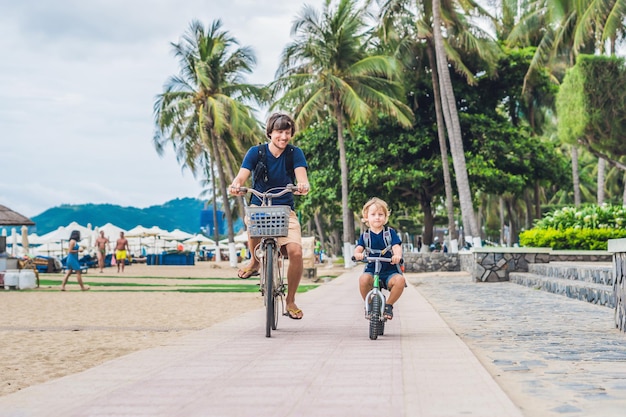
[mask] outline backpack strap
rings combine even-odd
[[[294,151],[295,147],[289,143],[285,151],[286,155],[285,166],[287,175],[291,178],[291,183],[295,185],[296,182],[294,164]]]
[[[376,249],[372,249],[371,244],[371,239],[369,227],[363,234],[363,237],[366,249],[370,253],[376,255],[383,255],[392,249],[391,243],[391,233],[388,226],[384,226],[383,235],[384,242],[386,246],[383,250]]]
[[[262,182],[267,183],[269,179],[268,174],[267,164],[266,160],[267,144],[259,143],[258,147],[258,151],[257,162],[253,172],[253,187],[257,188],[256,187],[257,183]]]
[[[268,144],[262,144],[260,143],[258,147],[258,155],[257,164],[253,172],[253,184],[256,185],[259,181],[265,183],[269,181],[268,165],[267,160]],[[286,173],[290,178],[292,184],[296,183],[294,164],[294,145],[288,144],[284,152],[286,152],[285,157],[285,163]]]

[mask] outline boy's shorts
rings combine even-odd
[[[394,276],[395,275],[402,275],[401,273],[395,270],[390,270],[392,271],[387,271],[379,274],[379,276],[380,284],[381,288],[388,290],[388,286],[387,284],[390,278]],[[368,271],[364,271],[364,273],[371,275],[373,279],[373,273]]]

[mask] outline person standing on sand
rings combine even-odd
[[[95,244],[97,252],[95,253],[97,254],[98,266],[100,270],[101,274],[105,265],[105,258],[108,250],[110,250],[110,243],[109,239],[105,236],[104,231],[100,231],[100,236],[96,239]]]
[[[117,272],[124,272],[125,263],[128,255],[129,247],[128,240],[125,238],[123,230],[120,234],[120,238],[117,239],[115,249],[115,255],[117,267]]]
[[[82,248],[80,248],[78,243],[80,240],[80,231],[75,230],[71,232],[70,239],[68,246],[69,250],[66,262],[67,272],[63,279],[61,286],[61,291],[66,291],[66,285],[69,278],[72,272],[76,272],[77,279],[82,291],[86,291],[90,289],[83,284],[81,267],[79,261],[78,255]]]

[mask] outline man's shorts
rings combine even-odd
[[[125,260],[127,257],[126,250],[116,250],[115,254],[116,256],[116,260]]]

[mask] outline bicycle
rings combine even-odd
[[[272,206],[272,199],[297,190],[296,186],[289,184],[285,187],[277,187],[264,192],[260,192],[252,188],[240,187],[239,191],[243,193],[252,193],[262,200],[261,206],[246,206],[245,210],[248,221],[248,232],[251,237],[261,237],[261,242],[254,250],[254,254],[260,261],[260,291],[264,298],[264,304],[266,308],[266,337],[271,337],[271,331],[277,329],[279,306],[283,316],[285,312],[284,299],[286,286],[283,279],[284,274],[280,267],[282,260],[282,254],[276,238],[288,236],[289,221],[291,210],[290,206]],[[276,193],[272,190],[281,190]]]
[[[386,302],[386,297],[380,286],[380,271],[382,267],[382,262],[391,262],[391,258],[376,256],[366,256],[359,262],[353,255],[352,261],[358,262],[369,263],[374,262],[375,264],[373,287],[367,294],[364,301],[365,303],[366,318],[369,317],[369,339],[375,340],[380,336],[384,335],[384,330],[386,319],[384,315],[384,309]]]

